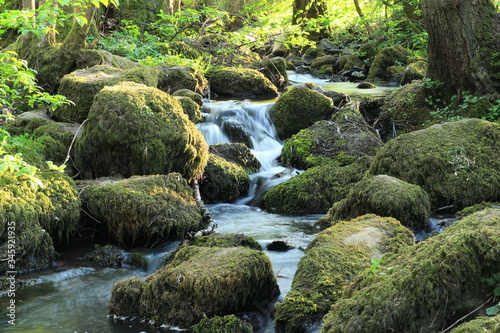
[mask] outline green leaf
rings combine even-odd
[[[500,303],[496,305],[491,307],[486,310],[487,315],[495,315],[499,313],[500,313]]]
[[[77,22],[80,26],[84,26],[88,22],[86,18],[82,16],[75,16],[75,18]]]

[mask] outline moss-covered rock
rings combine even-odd
[[[476,319],[461,324],[455,328],[450,331],[450,333],[460,333],[487,332],[491,332],[493,333],[500,332],[500,314],[495,316],[488,316],[480,317]]]
[[[225,248],[234,247],[244,247],[256,250],[262,250],[262,246],[252,237],[241,234],[210,234],[210,235],[198,237],[194,238],[189,244],[191,246],[214,247],[221,247]]]
[[[102,88],[126,81],[140,83],[153,87],[158,86],[158,72],[152,68],[146,67],[140,67],[124,70],[106,65],[98,65],[90,68],[78,70],[66,75],[61,79],[58,93],[65,96],[74,103],[61,106],[54,111],[53,116],[62,121],[81,123],[87,118],[94,97]]]
[[[124,251],[114,246],[110,245],[101,246],[99,245],[95,245],[95,249],[85,255],[82,259],[93,263],[101,267],[106,267],[117,268],[121,267],[126,261],[126,256]]]
[[[51,264],[55,256],[54,244],[67,239],[77,230],[78,226],[80,207],[80,200],[73,181],[62,173],[49,171],[39,171],[36,175],[44,185],[43,189],[34,187],[26,177],[14,177],[7,171],[0,176],[0,251],[6,255],[12,252],[6,252],[10,249],[9,244],[15,244],[15,267],[8,267],[8,261],[0,261],[0,272],[11,270],[23,271],[47,266]]]
[[[272,58],[265,58],[260,61],[259,65],[261,65],[258,69],[261,73],[273,83],[278,89],[282,89],[286,88],[289,84],[288,76],[287,71],[287,63],[285,59],[281,57],[274,57]]]
[[[481,279],[500,271],[500,236],[500,210],[488,209],[469,216],[457,222],[439,234],[393,255],[385,255],[377,265],[375,272],[368,270],[363,273],[351,284],[324,319],[323,332],[362,332],[385,333],[389,331],[400,332],[440,332],[443,327],[447,327],[463,316],[477,310],[478,304],[482,304],[490,297],[491,289]]]
[[[392,78],[387,74],[387,69],[392,66],[399,65],[406,65],[409,55],[410,55],[408,51],[399,45],[384,48],[378,53],[370,67],[368,78],[371,79],[389,80]]]
[[[230,162],[235,163],[239,165],[244,168],[247,173],[255,173],[260,169],[261,165],[259,161],[251,151],[248,147],[243,144],[239,143],[221,143],[209,146],[209,152],[219,156],[225,159]]]
[[[203,98],[201,94],[190,90],[188,89],[180,89],[178,90],[173,92],[172,95],[173,96],[182,96],[189,97],[192,101],[196,103],[200,106],[203,104]]]
[[[208,92],[208,82],[202,73],[195,69],[188,67],[176,66],[170,67],[162,65],[155,68],[161,72],[158,78],[158,88],[166,92],[171,93],[179,90],[186,89],[200,94],[204,97]]]
[[[46,125],[42,125],[33,131],[33,136],[42,140],[43,146],[42,150],[46,160],[54,162],[54,164],[59,165],[65,162],[69,150],[74,137],[80,135],[81,131],[79,133],[79,126],[71,123],[54,122]]]
[[[211,318],[206,318],[202,319],[199,323],[191,327],[192,333],[225,333],[229,332],[234,333],[249,333],[253,332],[253,328],[251,324],[239,318],[234,315],[228,315],[223,317],[215,316]]]
[[[311,65],[311,68],[315,69],[319,69],[326,65],[330,65],[333,68],[338,68],[339,57],[332,55],[324,55],[326,56],[322,56],[315,59],[314,60]]]
[[[312,90],[305,86],[295,86],[282,95],[271,108],[269,112],[271,118],[276,128],[279,138],[286,139],[303,129],[308,127],[320,120],[326,119],[332,114],[334,105],[332,99],[327,97],[320,93]]]
[[[373,174],[386,174],[420,186],[430,195],[432,208],[437,208],[453,204],[457,210],[469,206],[486,201],[500,201],[500,124],[477,119],[469,119],[460,121],[435,125],[425,129],[405,134],[389,141],[377,154],[369,172]]]
[[[81,138],[76,143],[76,162],[85,178],[94,178],[103,176],[120,175],[127,178],[132,175],[181,173],[184,178],[190,180],[201,175],[208,158],[208,148],[202,135],[184,113],[180,104],[175,98],[155,88],[129,82],[123,82],[117,85],[103,88],[96,96]]]
[[[359,107],[358,103],[352,103],[344,107],[333,116],[331,121],[323,120],[316,123],[310,127],[299,132],[286,141],[282,150],[282,165],[303,169],[323,164],[328,161],[333,161],[341,165],[346,165],[351,163],[359,157],[365,155],[375,155],[376,152],[383,144],[378,134],[368,125],[359,111]]]
[[[350,165],[342,167],[335,163],[328,163],[310,168],[302,173],[290,179],[271,188],[263,197],[263,206],[265,210],[275,213],[298,214],[317,214],[326,213],[334,203],[343,199],[354,184],[361,180],[371,163],[373,157],[363,156]]]
[[[235,163],[229,161],[219,156],[209,152],[209,158],[206,167],[205,166],[204,178],[200,185],[200,189],[203,199],[209,202],[228,202],[244,194],[248,191],[250,184],[250,179],[247,173],[243,167]]]
[[[318,222],[320,225],[327,226],[334,224],[341,220],[347,220],[362,215],[370,213],[379,215],[392,217],[400,221],[402,225],[417,230],[422,230],[426,228],[431,209],[429,195],[420,187],[386,175],[378,175],[376,176],[366,177],[353,186],[345,198],[333,204],[327,215],[321,218]]]
[[[197,123],[201,121],[203,117],[202,116],[199,104],[195,103],[191,98],[184,96],[174,96],[180,103],[185,114],[188,116],[189,120],[196,124]]]
[[[410,83],[415,80],[422,80],[425,76],[427,66],[427,62],[423,60],[418,60],[416,61],[411,63],[407,66],[406,67],[403,76],[401,80],[401,85],[404,85]]]
[[[325,52],[319,48],[315,47],[310,47],[306,49],[301,58],[307,64],[311,64],[314,60],[315,59],[319,57],[325,56]]]
[[[147,320],[153,319],[157,324],[166,324],[186,328],[196,324],[202,319],[248,311],[257,310],[257,306],[265,301],[272,302],[277,296],[279,292],[269,258],[261,251],[240,247],[231,247],[227,248],[215,247],[183,246],[177,250],[172,260],[165,266],[146,279],[131,278],[117,282],[114,286],[108,308],[109,313],[118,316],[131,316]]]
[[[248,98],[264,96],[277,96],[278,92],[276,86],[267,78],[261,73],[253,69],[237,68],[224,68],[215,71],[209,76],[210,88],[212,93],[222,97],[229,97]]]
[[[92,222],[96,228],[107,234],[113,243],[128,248],[150,244],[158,240],[171,236],[182,236],[186,232],[205,228],[208,224],[204,220],[199,206],[194,199],[192,189],[178,172],[165,175],[135,177],[119,181],[106,181],[100,184],[91,185],[84,188],[80,194],[85,204],[85,211],[93,217]]]
[[[2,127],[4,129],[8,131],[12,135],[32,134],[35,129],[41,126],[49,124],[56,122],[48,116],[45,111],[30,111],[28,112],[24,112],[7,121]]]
[[[314,91],[316,91],[323,95],[332,99],[334,103],[334,106],[339,106],[337,107],[343,106],[351,101],[350,96],[345,93],[336,91],[327,90],[311,82],[306,82],[305,86]]]
[[[364,62],[355,54],[351,54],[340,57],[338,64],[338,71],[339,73],[353,68],[360,68],[364,67]]]
[[[283,302],[276,305],[275,321],[276,325],[276,332],[285,333],[306,332],[308,328],[318,322],[329,311],[331,306],[340,298],[346,286],[360,273],[369,267],[372,259],[379,259],[384,253],[392,251],[397,253],[401,249],[413,244],[414,240],[413,234],[395,219],[373,215],[365,215],[348,222],[344,222],[329,228],[317,235],[307,248],[299,263],[292,285],[292,289],[286,296]],[[370,332],[366,330],[357,332]]]

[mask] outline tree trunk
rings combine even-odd
[[[428,51],[428,62],[427,77],[433,80],[438,80],[444,83],[442,91],[447,98],[456,95],[460,98],[462,92],[469,92],[476,95],[498,94],[500,90],[500,51],[498,19],[493,2],[489,0],[421,0],[421,6],[425,25],[429,36]]]
[[[304,27],[307,20],[317,19],[325,15],[327,8],[325,0],[294,0],[293,5],[292,24],[296,25],[300,25]],[[328,35],[328,27],[323,27],[318,31],[309,31],[309,39],[316,40]]]
[[[172,15],[179,11],[180,9],[181,1],[179,0],[166,0],[169,11],[168,15],[169,14]]]
[[[357,12],[360,18],[363,18],[364,16],[364,15],[361,8],[358,0],[354,0],[354,4]]]

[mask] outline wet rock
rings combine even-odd
[[[293,246],[289,245],[286,241],[282,240],[275,240],[268,244],[266,247],[268,251],[272,251],[285,252],[289,250],[294,248]]]
[[[209,79],[211,92],[222,97],[228,97],[249,98],[263,96],[277,96],[278,92],[276,86],[267,78],[261,73],[253,69],[233,68],[226,68],[217,70],[211,74]]]
[[[456,210],[485,201],[500,201],[500,159],[496,158],[500,155],[500,124],[477,119],[468,119],[459,121],[435,125],[425,129],[401,135],[387,143],[379,150],[369,171],[371,175],[386,174],[420,186],[428,193],[431,199],[431,205],[433,209],[454,204]]]
[[[357,85],[357,88],[362,89],[372,89],[377,87],[373,84],[369,82],[362,82]]]
[[[251,149],[253,148],[253,144],[251,140],[251,134],[242,121],[232,118],[227,118],[222,120],[221,126],[223,131],[229,138],[231,142],[242,143],[247,147]]]
[[[81,138],[76,143],[76,162],[84,178],[92,178],[119,175],[126,178],[132,175],[180,173],[188,180],[201,176],[208,157],[208,148],[202,135],[184,113],[180,104],[175,98],[155,88],[129,82],[103,88],[96,96]]]
[[[401,226],[399,222],[394,219],[372,215],[366,215],[356,219],[338,224],[323,231],[309,244],[299,263],[292,285],[292,289],[285,297],[282,303],[277,303],[275,316],[276,332],[285,333],[305,332],[314,325],[319,322],[341,296],[346,286],[350,284],[358,274],[369,267],[372,259],[379,259],[383,253],[390,251],[396,252],[414,243],[414,236],[409,230]]]
[[[92,262],[99,266],[104,267],[118,268],[123,266],[123,265],[127,260],[127,256],[124,251],[116,247],[109,245],[104,246],[96,245],[94,250],[92,252],[88,253],[81,259]]]
[[[376,175],[378,176],[366,177],[353,186],[345,198],[335,203],[324,217],[319,220],[318,224],[324,226],[328,226],[336,223],[342,220],[347,220],[365,214],[371,213],[383,216],[393,217],[399,221],[405,226],[417,230],[421,230],[426,228],[431,209],[429,196],[423,189],[417,186],[387,175]]]
[[[351,101],[350,96],[346,94],[341,92],[325,90],[324,88],[313,83],[307,82],[305,86],[314,91],[316,91],[323,95],[332,99],[334,103],[334,106],[341,106],[346,104],[350,102]]]
[[[221,143],[209,146],[209,152],[219,156],[227,160],[227,161],[235,163],[241,166],[249,173],[255,173],[260,169],[261,165],[259,161],[251,151],[248,147],[240,143]]]
[[[476,312],[479,304],[483,304],[490,296],[491,288],[486,288],[483,278],[499,271],[500,241],[498,237],[500,230],[500,209],[488,209],[469,216],[455,223],[440,234],[405,249],[396,254],[385,254],[373,270],[366,270],[351,284],[324,319],[323,332],[353,331],[358,332],[385,332],[393,330],[397,332],[440,332],[465,314]]]

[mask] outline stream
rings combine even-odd
[[[179,241],[169,241],[147,250],[148,269],[142,270],[134,267],[114,268],[83,267],[76,263],[56,262],[53,268],[27,275],[34,283],[27,286],[17,288],[15,297],[16,303],[16,320],[14,326],[8,323],[9,318],[5,315],[0,318],[0,332],[56,333],[60,332],[75,333],[91,332],[106,333],[147,333],[179,331],[179,329],[164,327],[155,327],[145,324],[132,324],[107,318],[106,305],[110,296],[113,284],[117,281],[133,276],[144,278],[149,275],[157,268],[162,257],[175,249]],[[269,178],[285,170],[274,162],[281,152],[282,143],[278,138],[268,115],[268,111],[274,101],[232,101],[212,101],[204,103],[211,113],[204,114],[206,121],[196,125],[204,135],[208,144],[230,142],[229,138],[223,133],[220,127],[222,121],[229,118],[243,123],[251,134],[252,151],[262,163],[262,169],[257,173],[251,175],[252,184],[248,194],[232,203],[207,205],[217,226],[216,231],[220,233],[243,233],[253,237],[265,248],[271,241],[285,237],[296,247],[286,252],[265,251],[271,260],[281,292],[280,299],[290,290],[293,276],[305,247],[319,231],[312,224],[322,215],[311,215],[295,216],[271,214],[256,207],[262,191],[257,191],[257,184],[260,180]],[[316,79],[308,75],[290,74],[289,80],[294,84],[313,82],[327,89],[345,92],[353,99],[368,95],[374,97],[386,95],[396,87],[381,87],[365,90],[357,89],[355,83],[334,83]],[[284,181],[300,171],[296,170],[266,183],[268,187]],[[8,295],[2,295],[0,299],[0,306],[4,313],[9,303]],[[272,321],[266,320],[261,333],[274,332]]]

